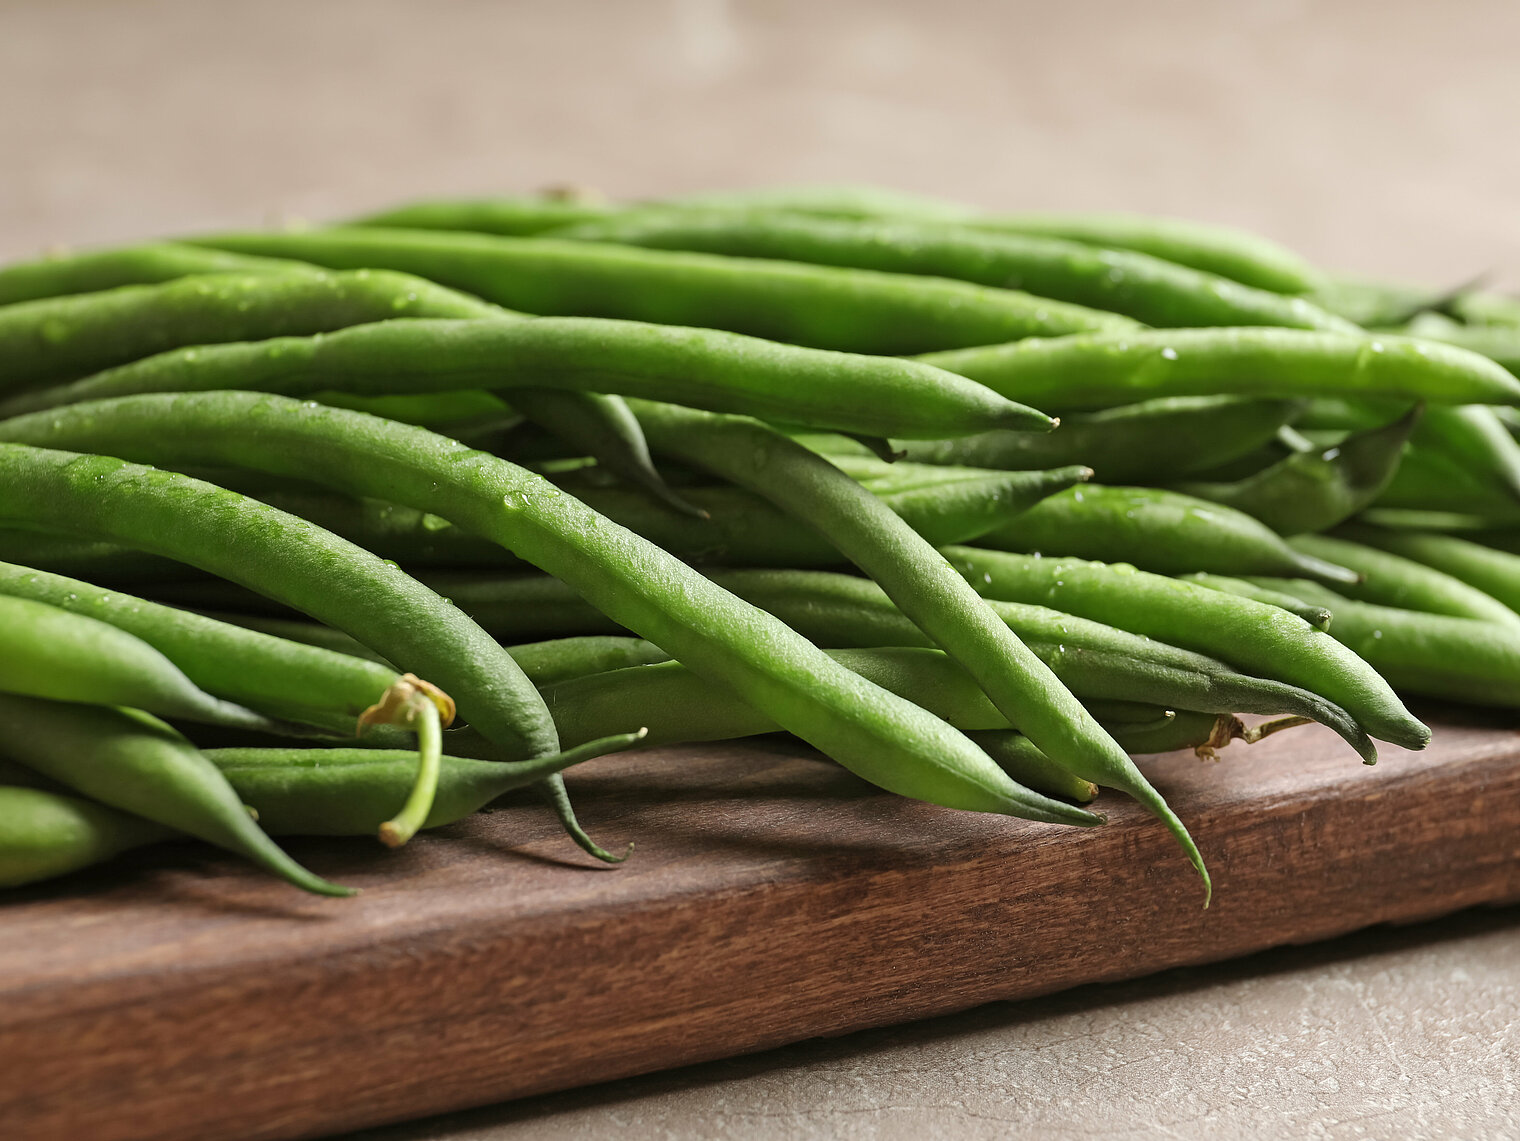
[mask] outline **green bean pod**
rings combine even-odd
[[[1417,404],[1400,418],[1381,427],[1347,436],[1337,445],[1322,451],[1292,454],[1264,470],[1233,483],[1191,482],[1178,485],[1178,491],[1245,512],[1284,536],[1330,528],[1374,504],[1395,479],[1408,440],[1424,408]]]
[[[1413,717],[1373,668],[1301,619],[1281,609],[1129,568],[1067,559],[1044,559],[958,546],[944,551],[954,567],[986,596],[1053,607],[1220,658],[1231,665],[1296,685],[1322,696],[1349,712],[1372,736],[1409,748],[1424,748],[1430,730]]]
[[[1400,692],[1463,703],[1520,708],[1520,645],[1510,624],[1499,624],[1477,619],[1433,614],[1342,599],[1326,588],[1299,580],[1263,579],[1264,585],[1332,606],[1336,616],[1332,634],[1371,665]]]
[[[343,273],[311,271],[285,274],[232,274],[186,277],[157,285],[127,286],[100,292],[26,302],[0,308],[0,375],[7,390],[73,379],[182,346],[244,341],[287,335],[304,335],[411,315],[424,316],[457,295],[428,281],[401,273],[365,270]]]
[[[110,859],[127,850],[174,836],[173,829],[84,799],[45,789],[15,786],[8,782],[0,783],[0,888],[13,887],[54,878]]]
[[[777,261],[651,250],[580,242],[405,229],[339,228],[315,231],[221,235],[191,239],[194,244],[236,252],[288,257],[336,268],[382,267],[416,274],[512,308],[545,315],[621,318],[667,325],[708,327],[821,349],[892,355],[1131,326],[1123,317],[1017,292],[949,281]]]
[[[358,730],[358,716],[377,701],[400,677],[394,668],[256,632],[67,577],[0,562],[0,597],[30,599],[108,624],[136,637],[165,657],[199,689],[274,716],[352,735]]]
[[[397,229],[461,231],[508,236],[531,236],[548,231],[617,215],[627,208],[593,199],[535,194],[474,199],[423,200],[359,217],[345,224]]]
[[[1209,469],[1248,454],[1272,439],[1278,428],[1293,419],[1303,407],[1303,401],[1226,395],[1161,398],[1087,413],[1061,414],[1059,430],[1047,434],[1002,430],[944,440],[903,440],[899,445],[907,460],[1017,470],[1052,468],[1080,462],[1093,468],[1098,479],[1111,484],[1171,481],[1180,475]],[[817,439],[808,439],[809,446],[818,446]]]
[[[1494,362],[1462,349],[1416,338],[1354,335],[1285,329],[1239,328],[1091,334],[926,354],[919,359],[978,381],[1012,399],[1042,407],[1073,409],[1101,408],[1162,397],[1217,394],[1224,377],[1233,394],[1280,397],[1325,396],[1381,396],[1455,404],[1520,404],[1520,381]]]
[[[1292,540],[1293,546],[1309,555],[1336,560],[1358,571],[1361,577],[1358,582],[1335,585],[1337,593],[1356,601],[1423,612],[1478,619],[1513,628],[1520,635],[1520,615],[1501,601],[1455,577],[1411,559],[1340,536],[1302,535]]]
[[[1212,712],[1293,713],[1331,726],[1369,762],[1377,756],[1371,743],[1346,711],[1307,690],[1270,679],[1245,675],[1210,657],[1045,607],[988,600],[988,607],[1076,694],[1086,700],[1123,698],[1155,705]],[[932,646],[928,637],[896,608],[878,585],[860,577],[821,571],[724,570],[709,576],[728,590],[771,613],[819,645],[849,648]],[[566,584],[544,577],[491,578],[434,575],[428,580],[499,638],[516,638],[573,632],[585,635],[616,631],[619,626],[587,605]]]
[[[965,668],[1005,716],[1055,762],[1092,782],[1119,788],[1141,803],[1171,831],[1204,882],[1207,901],[1210,880],[1196,847],[1180,820],[1122,750],[1051,672],[935,553],[935,548],[869,491],[817,454],[758,421],[636,401],[632,405],[654,452],[694,464],[763,496],[825,536],[845,557],[878,583],[904,614]]]
[[[1050,811],[1045,799],[1018,787],[977,748],[942,722],[847,671],[777,620],[727,594],[669,554],[613,523],[530,472],[421,429],[356,413],[256,394],[226,393],[135,398],[68,409],[4,424],[2,435],[76,444],[165,462],[241,466],[314,480],[350,494],[375,495],[439,514],[494,540],[574,586],[588,601],[704,675],[725,681],[794,733],[866,778],[894,792],[955,807],[1020,814]],[[486,669],[505,686],[522,673],[494,641],[492,655],[466,652],[464,663],[424,673],[447,687],[446,674]],[[341,629],[328,604],[339,595],[330,573],[310,576],[321,599],[300,598],[303,610]],[[427,637],[430,654],[449,653],[436,621],[428,629],[406,620],[409,635]],[[399,666],[408,657],[368,635],[360,638]],[[493,710],[472,701],[486,736],[505,738],[487,719]],[[467,720],[477,720],[465,707],[471,685],[449,686]],[[452,607],[452,623],[485,634]],[[173,511],[176,497],[159,493],[154,505]],[[109,498],[95,494],[89,508],[109,508]],[[237,581],[241,569],[227,566],[223,575]],[[171,492],[180,477],[160,476]]]
[[[415,775],[415,757],[396,750],[351,748],[295,749],[238,747],[205,750],[205,757],[220,770],[244,804],[256,811],[260,824],[272,835],[372,836],[407,794]],[[463,819],[508,792],[535,784],[586,760],[616,752],[642,740],[642,732],[621,732],[594,739],[549,755],[518,762],[510,762],[443,756],[436,795],[422,827],[430,830]]]
[[[266,731],[281,731],[280,726],[242,706],[216,698],[201,690],[165,656],[148,644],[114,625],[31,599],[0,594],[0,692],[62,701],[137,708],[156,715]]]
[[[1285,293],[1303,293],[1319,286],[1322,277],[1296,254],[1250,231],[1174,218],[1134,214],[1093,212],[983,213],[957,203],[871,187],[802,186],[739,191],[662,200],[664,206],[741,209],[769,209],[848,218],[897,218],[950,222],[1001,232],[1041,234],[1116,250],[1134,250],[1262,288]]]
[[[1337,536],[1411,560],[1453,577],[1482,592],[1515,611],[1520,605],[1520,556],[1458,536],[1393,530],[1365,525],[1347,525],[1336,531]]]
[[[0,445],[0,518],[15,524],[50,527],[90,538],[109,538],[176,559],[264,593],[355,636],[385,658],[442,687],[457,701],[461,715],[491,738],[534,755],[558,751],[553,723],[536,691],[500,646],[447,602],[389,563],[307,522],[240,495],[197,480],[115,459],[11,444]],[[69,430],[62,412],[50,419],[58,436]],[[13,439],[26,429],[20,419],[3,425]],[[243,426],[256,422],[260,414],[245,407],[250,416]]]
[[[1054,421],[964,379],[919,363],[798,348],[715,331],[583,318],[523,320],[390,320],[352,327],[327,335],[177,350],[105,372],[81,382],[23,396],[0,404],[0,416],[137,393],[240,389],[304,395],[335,388],[368,395],[487,388],[498,390],[524,385],[639,396],[825,428],[881,436],[949,436],[1005,427],[1047,431]]]
[[[1460,514],[1472,517],[1464,526],[1514,527],[1520,524],[1520,504],[1514,496],[1474,470],[1459,456],[1428,446],[1408,445],[1393,479],[1375,501],[1376,508]]]
[[[350,895],[351,891],[321,879],[292,860],[255,823],[224,778],[188,741],[154,718],[136,711],[55,702],[0,693],[0,754],[96,800],[244,855],[261,867],[307,891],[327,895]]]
[[[761,211],[647,209],[558,229],[554,238],[784,261],[951,279],[1028,293],[1121,314],[1155,327],[1245,326],[1259,325],[1355,332],[1357,327],[1302,299],[1256,288],[1132,250],[1104,248],[1048,235],[994,231],[960,224],[892,219],[860,221]]]
[[[220,274],[284,274],[322,271],[301,262],[210,250],[172,242],[155,242],[132,246],[54,254],[35,260],[0,266],[0,306],[76,294],[90,293],[131,285],[151,285],[195,275]]]
[[[1317,630],[1328,633],[1333,621],[1333,611],[1324,606],[1306,603],[1292,595],[1269,589],[1243,578],[1201,572],[1176,576],[1182,581],[1240,596],[1281,608],[1299,617]]]
[[[1085,485],[1048,497],[1007,523],[976,540],[977,545],[1016,552],[1076,557],[1109,562],[1125,562],[1155,573],[1273,574],[1354,583],[1357,572],[1289,546],[1276,532],[1242,511],[1189,496],[1159,489]],[[1263,569],[1270,566],[1295,569],[1272,572]]]

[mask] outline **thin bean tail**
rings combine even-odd
[[[615,865],[620,864],[630,857],[634,849],[634,842],[630,840],[623,855],[614,855],[597,844],[579,823],[561,775],[556,773],[534,787],[554,811],[567,835],[583,850],[598,860]],[[647,730],[640,730],[638,735],[642,737]]]

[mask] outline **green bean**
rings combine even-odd
[[[382,267],[412,272],[509,307],[545,315],[611,317],[681,326],[703,326],[821,349],[893,355],[1092,330],[1130,328],[1133,323],[1118,316],[1016,292],[948,281],[764,260],[648,250],[578,242],[419,230],[354,228],[299,232],[236,234],[192,239],[194,244],[235,251],[292,257],[335,268]]]
[[[172,242],[157,242],[133,246],[54,254],[36,260],[0,266],[0,306],[74,294],[90,293],[130,285],[151,285],[192,275],[321,272],[301,262],[208,250]]]
[[[362,270],[348,273],[236,274],[187,277],[156,285],[128,286],[101,292],[21,303],[0,309],[0,366],[7,390],[72,379],[181,346],[317,333],[362,323],[426,313],[453,293],[419,278],[393,272]]]
[[[351,736],[358,730],[357,717],[399,679],[393,668],[246,630],[204,616],[142,600],[131,595],[27,567],[0,562],[0,597],[31,599],[106,623],[129,633],[161,653],[202,690],[277,717],[322,727]]]
[[[1234,483],[1189,482],[1178,485],[1178,491],[1246,512],[1284,536],[1333,527],[1373,504],[1392,484],[1404,454],[1405,445],[1424,408],[1416,405],[1399,419],[1378,428],[1346,436],[1338,445],[1320,452],[1294,453],[1256,474]]]
[[[1132,754],[1157,754],[1192,748],[1201,758],[1216,759],[1215,750],[1226,746],[1233,740],[1244,735],[1246,727],[1232,714],[1215,714],[1192,711],[1176,711],[1168,719],[1148,725],[1127,726],[1116,736]]]
[[[359,638],[389,660],[419,666],[462,695],[466,718],[490,738],[537,755],[558,749],[552,720],[536,690],[497,643],[442,599],[392,565],[308,523],[237,494],[192,479],[116,460],[11,444],[0,446],[0,518],[24,525],[42,525],[91,538],[111,538],[183,561],[271,595]],[[398,703],[390,689],[360,718],[416,728],[424,734],[417,803],[409,807],[403,823],[421,810],[433,770],[431,734],[439,714],[452,719],[454,702],[442,692],[408,674],[401,678]],[[60,413],[53,422],[61,431],[67,423]]]
[[[1275,532],[1244,512],[1182,494],[1156,489],[1084,485],[1049,497],[978,540],[977,545],[1012,551],[1130,563],[1142,569],[1167,575],[1195,571],[1229,574],[1251,573],[1309,577],[1338,582],[1355,582],[1356,572],[1288,546]],[[1268,572],[1268,566],[1285,568]]]
[[[273,722],[237,704],[212,697],[200,689],[160,652],[131,634],[105,622],[37,601],[13,596],[0,596],[0,691],[58,701],[134,707],[161,716],[269,731],[280,731]]]
[[[952,222],[1002,232],[1041,234],[1113,249],[1132,249],[1269,290],[1298,294],[1317,287],[1321,276],[1294,253],[1251,232],[1179,219],[1133,214],[1068,212],[999,214],[982,212],[951,202],[870,187],[822,187],[773,188],[666,199],[661,205],[711,208],[784,210],[828,216],[862,218],[900,218]]]
[[[1404,323],[1413,315],[1442,304],[1450,299],[1449,291],[1379,280],[1336,275],[1326,278],[1311,290],[1310,298],[1321,307],[1359,325],[1367,327],[1383,327]]]
[[[474,199],[420,201],[353,219],[346,225],[425,230],[465,231],[510,236],[530,236],[550,230],[616,215],[624,208],[600,202],[538,194]]]
[[[733,487],[693,488],[683,490],[684,499],[704,513],[698,520],[633,488],[568,488],[592,509],[685,559],[744,565],[829,566],[845,561],[827,539],[758,496]],[[431,514],[376,501],[359,501],[323,492],[249,492],[274,506],[307,519],[371,551],[407,566],[510,566],[514,560],[501,546],[462,530]],[[954,479],[952,469],[934,468],[945,475],[936,486],[878,493],[878,497],[932,543],[970,542],[1045,497],[1084,479],[1089,469],[1075,467],[1049,472],[972,471]]]
[[[270,835],[370,835],[383,825],[397,800],[406,796],[414,775],[416,761],[404,752],[375,749],[295,749],[238,747],[207,750],[205,756],[217,767]],[[441,760],[437,795],[422,826],[429,830],[467,817],[507,792],[539,782],[583,761],[628,747],[642,739],[642,732],[612,734],[553,754],[515,763],[445,756]]]
[[[723,476],[766,498],[827,537],[844,556],[871,577],[913,622],[966,669],[1010,722],[1053,760],[1084,779],[1118,788],[1135,798],[1169,828],[1204,882],[1207,903],[1210,881],[1200,855],[1181,821],[1117,745],[1047,668],[936,554],[934,547],[869,491],[821,457],[758,421],[636,401],[632,405],[653,450]]]
[[[1496,600],[1513,611],[1520,606],[1520,557],[1462,537],[1394,530],[1364,525],[1346,525],[1335,533],[1356,543],[1380,549],[1453,577]]]
[[[172,836],[173,832],[163,826],[84,799],[42,789],[12,786],[0,783],[0,888],[18,886],[59,876],[104,861],[133,848]]]
[[[1520,446],[1499,417],[1503,410],[1480,405],[1438,405],[1429,407],[1411,437],[1411,443],[1418,449],[1431,449],[1460,464],[1469,475],[1495,486],[1520,499]],[[1368,399],[1350,400],[1313,400],[1302,421],[1304,428],[1366,430],[1395,418],[1403,408],[1397,400]]]
[[[1208,469],[1245,455],[1272,439],[1278,429],[1301,411],[1303,401],[1232,396],[1200,396],[1156,399],[1088,413],[1061,414],[1059,431],[1046,434],[1001,430],[952,439],[900,442],[905,457],[911,461],[1021,470],[1057,467],[1075,463],[1087,464],[1105,483],[1156,482]],[[825,453],[836,449],[817,436],[804,441]]]
[[[1344,708],[1373,736],[1409,748],[1421,748],[1428,742],[1429,730],[1411,715],[1375,671],[1307,623],[1281,609],[1128,568],[1068,559],[1045,559],[956,546],[945,551],[953,566],[987,596],[1054,607],[1186,648],[1214,654],[1227,663],[1305,688]]]
[[[1407,335],[1427,338],[1457,345],[1487,357],[1514,373],[1520,373],[1520,328],[1513,324],[1495,325],[1466,325],[1435,314],[1422,314],[1403,330]]]
[[[1520,299],[1511,294],[1503,294],[1475,289],[1470,289],[1457,294],[1450,306],[1453,315],[1468,325],[1500,327],[1520,327]]]
[[[1044,799],[1017,787],[983,754],[941,721],[865,682],[765,613],[738,601],[670,555],[598,515],[538,476],[421,429],[350,412],[246,393],[131,398],[8,422],[0,434],[74,443],[171,462],[242,466],[310,479],[351,494],[375,495],[437,513],[499,542],[574,586],[587,600],[702,674],[726,682],[781,724],[857,773],[891,791],[952,806],[1013,813],[1049,811]],[[492,642],[493,654],[465,653],[468,666],[505,678],[522,675],[509,656]],[[343,594],[328,575],[316,604],[301,598],[307,612],[342,629],[326,602]],[[408,658],[369,635],[360,639],[400,665]],[[419,630],[434,654],[449,651],[436,628]],[[478,727],[495,739],[505,736],[482,716]],[[455,610],[451,621],[485,636]],[[172,509],[175,496],[158,494],[154,502]],[[109,504],[97,489],[90,504]],[[460,713],[476,724],[461,699]],[[455,683],[456,698],[469,687]]]
[[[1520,504],[1512,494],[1476,473],[1461,457],[1431,447],[1410,445],[1406,447],[1398,469],[1392,480],[1376,501],[1376,507],[1472,515],[1475,526],[1514,526],[1520,523]]]
[[[613,636],[584,636],[508,646],[508,651],[534,683],[541,686],[578,677],[667,660],[667,655],[651,643],[642,639]]]
[[[253,821],[221,774],[183,737],[147,714],[107,707],[54,702],[0,693],[0,753],[100,802],[197,837],[240,854],[298,887],[321,895],[348,895],[352,892],[317,877],[286,855]]]
[[[27,565],[52,572],[86,577],[94,580],[125,583],[151,581],[196,574],[182,570],[171,561],[109,543],[88,541],[67,536],[0,526],[0,560]]]
[[[1053,763],[1026,737],[1013,730],[971,731],[967,735],[1016,781],[1051,796],[1083,804],[1092,802],[1099,792],[1097,786],[1078,777]]]
[[[1122,314],[1157,327],[1237,326],[1262,325],[1355,332],[1357,327],[1308,303],[1131,250],[1100,247],[1041,234],[991,231],[961,224],[893,219],[851,221],[776,212],[651,209],[626,213],[556,230],[555,238],[752,258],[762,258],[965,281],[984,286],[1019,289],[1040,296]]]
[[[1307,599],[1332,605],[1336,616],[1332,634],[1371,665],[1400,692],[1466,703],[1520,708],[1520,645],[1509,626],[1477,619],[1433,614],[1342,599],[1316,584],[1295,580],[1264,580],[1264,584]]]
[[[1459,348],[1413,338],[1360,336],[1286,329],[1245,328],[1241,329],[1163,330],[1082,335],[922,355],[921,360],[977,380],[1010,398],[1043,407],[1071,409],[1100,408],[1160,397],[1215,394],[1225,382],[1233,394],[1261,396],[1386,396],[1453,404],[1520,404],[1520,381],[1490,360]]]
[[[87,380],[4,402],[0,416],[118,395],[233,388],[305,395],[333,387],[370,394],[486,387],[498,389],[523,384],[636,395],[870,435],[957,435],[1001,426],[1046,430],[1054,423],[1045,415],[1003,399],[981,386],[919,363],[802,349],[714,331],[578,318],[528,320],[394,320],[353,327],[325,335],[179,350],[105,372]]]
[[[1336,585],[1336,592],[1357,601],[1424,612],[1473,618],[1520,628],[1520,615],[1502,602],[1450,575],[1394,553],[1355,541],[1346,536],[1302,535],[1292,540],[1293,547],[1308,554],[1341,562],[1360,573],[1360,582]]]
[[[1293,596],[1262,587],[1246,579],[1209,573],[1193,573],[1176,576],[1183,581],[1251,599],[1278,607],[1296,615],[1317,630],[1329,632],[1333,619],[1333,611],[1323,606],[1308,604]]]

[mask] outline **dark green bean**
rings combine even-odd
[[[106,290],[122,286],[156,284],[192,275],[321,272],[299,261],[234,254],[170,242],[157,242],[134,246],[54,254],[36,260],[0,266],[0,305]]]
[[[1227,663],[1296,685],[1321,695],[1348,711],[1372,736],[1409,748],[1423,748],[1430,731],[1413,717],[1373,669],[1307,623],[1281,609],[1128,568],[1069,559],[1038,558],[957,546],[945,552],[957,569],[986,596],[1046,605],[1201,652],[1214,654]]]
[[[243,855],[274,874],[303,889],[324,895],[349,895],[350,891],[319,878],[288,857],[255,823],[224,778],[188,741],[154,718],[135,711],[48,701],[0,693],[0,753],[100,802],[162,824]]]
[[[375,495],[445,515],[461,526],[494,539],[574,586],[587,600],[702,674],[726,682],[787,728],[859,774],[893,791],[955,807],[1019,813],[1049,811],[1044,799],[1013,784],[987,757],[944,723],[857,677],[767,614],[740,602],[670,555],[600,516],[538,476],[421,429],[355,413],[245,392],[202,395],[136,397],[6,422],[0,435],[79,443],[99,450],[148,456],[159,462],[242,466],[314,480],[350,494]],[[329,573],[308,576],[321,599],[300,596],[301,608],[339,629],[347,600]],[[426,670],[441,682],[461,668],[486,669],[504,686],[522,673],[494,642],[491,654],[467,653],[455,668]],[[425,625],[399,614],[411,638],[425,638],[431,654],[450,653],[436,621]],[[463,715],[495,740],[507,736],[490,723],[491,706],[472,715],[464,703],[472,684],[451,685]],[[153,502],[157,509],[174,511],[179,477],[163,476]],[[398,665],[409,657],[367,632],[348,630]],[[112,499],[94,486],[89,509],[108,510]],[[454,609],[452,622],[486,636]],[[238,581],[240,568],[227,567],[223,576]]]
[[[992,231],[960,224],[893,219],[856,221],[765,211],[647,209],[558,229],[555,238],[752,258],[761,258],[959,280],[985,286],[1024,290],[1035,295],[1119,313],[1156,327],[1238,326],[1261,325],[1354,332],[1357,327],[1301,299],[1259,289],[1132,250],[1102,248],[1049,235]]]
[[[1284,536],[1326,529],[1346,520],[1377,501],[1393,481],[1403,456],[1405,445],[1424,408],[1418,404],[1399,419],[1378,428],[1349,435],[1337,445],[1321,452],[1295,453],[1256,474],[1234,483],[1189,482],[1178,485],[1178,490],[1249,514]]]
[[[1224,574],[1272,573],[1342,582],[1355,582],[1356,573],[1331,561],[1294,550],[1269,528],[1242,511],[1185,495],[1157,489],[1085,485],[1051,496],[978,540],[977,545],[1010,551],[1085,558],[1109,562],[1127,562],[1147,571],[1168,574],[1200,571]],[[1285,568],[1279,571],[1266,571],[1269,566]]]
[[[784,210],[828,216],[859,218],[899,218],[953,222],[1000,232],[1043,234],[1112,249],[1134,250],[1263,288],[1285,293],[1301,293],[1317,287],[1321,276],[1294,253],[1251,232],[1175,218],[1119,213],[983,213],[956,203],[870,187],[807,187],[772,188],[667,199],[661,205],[711,208]]]
[[[381,267],[408,271],[513,308],[546,315],[606,317],[726,330],[814,348],[892,355],[1131,326],[1124,317],[1015,292],[948,281],[755,259],[732,258],[567,241],[420,230],[355,228],[296,232],[235,234],[191,239],[194,244],[241,252],[290,257],[336,268]]]
[[[1412,338],[1352,335],[1284,329],[1244,328],[1240,329],[1162,330],[1071,336],[928,354],[919,359],[978,381],[1012,399],[1044,407],[1071,409],[1100,408],[1160,397],[1215,394],[1226,380],[1232,394],[1262,396],[1383,396],[1457,404],[1520,404],[1520,380],[1486,358],[1455,347]]]
[[[173,836],[173,831],[161,825],[81,798],[38,788],[12,786],[0,783],[0,888],[13,887],[52,878],[102,862],[127,850]]]
[[[1462,457],[1432,447],[1411,445],[1406,448],[1395,476],[1376,501],[1376,507],[1465,514],[1475,518],[1468,526],[1514,526],[1520,523],[1520,503],[1514,496],[1471,468]]]
[[[280,731],[276,724],[242,706],[216,698],[199,689],[183,672],[152,646],[116,626],[33,599],[0,594],[0,691],[57,701],[133,707],[161,716],[269,731]]]
[[[1380,549],[1427,566],[1457,579],[1497,600],[1513,611],[1520,606],[1520,557],[1510,552],[1493,548],[1460,536],[1400,531],[1364,525],[1347,525],[1335,533],[1357,543]]]
[[[943,561],[928,542],[874,495],[822,457],[758,421],[639,401],[632,402],[653,451],[703,468],[763,496],[825,536],[848,559],[878,583],[901,611],[972,675],[998,709],[1056,763],[1093,782],[1119,788],[1137,800],[1169,828],[1204,882],[1207,902],[1210,880],[1198,851],[1182,823],[1126,755],[1051,672]]]
[[[128,286],[101,292],[21,303],[0,308],[0,373],[6,390],[83,377],[99,370],[184,346],[317,333],[362,323],[414,315],[425,316],[455,294],[428,281],[394,272],[362,270],[348,273],[234,274],[187,277],[156,285]]]
[[[1098,478],[1108,483],[1157,482],[1208,469],[1245,455],[1272,439],[1278,428],[1294,417],[1304,407],[1302,401],[1232,396],[1199,396],[1156,399],[1094,412],[1061,414],[1059,431],[1046,434],[1002,430],[946,440],[902,441],[900,446],[907,460],[1020,470],[1056,467],[1079,462],[1094,468]],[[823,452],[835,450],[823,437],[804,441]]]
[[[304,395],[334,388],[372,394],[487,387],[497,389],[523,384],[644,396],[838,430],[896,436],[948,436],[1004,427],[1047,430],[1054,423],[1041,413],[1006,400],[979,385],[919,363],[796,348],[714,331],[578,318],[525,320],[391,320],[350,328],[319,337],[289,338],[175,351],[106,372],[82,382],[4,402],[0,416],[130,393],[236,388]]]
[[[1335,585],[1336,592],[1356,601],[1423,612],[1473,618],[1520,628],[1520,615],[1502,602],[1450,575],[1394,553],[1354,541],[1347,536],[1302,535],[1292,540],[1293,547],[1310,555],[1336,560],[1356,570],[1362,576],[1360,582]]]

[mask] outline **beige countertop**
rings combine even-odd
[[[1501,284],[1520,285],[1520,6],[1508,0],[1453,3],[1283,0],[1029,3],[667,0],[403,3],[393,0],[271,0],[251,5],[97,0],[0,0],[0,256],[290,217],[329,218],[419,195],[485,193],[571,182],[630,195],[785,182],[872,182],[999,207],[1116,208],[1177,214],[1255,228],[1334,268],[1450,284],[1490,271]],[[1520,914],[1497,912],[1347,940],[828,1042],[366,1134],[372,1141],[573,1138],[1073,1137],[1520,1137]]]

